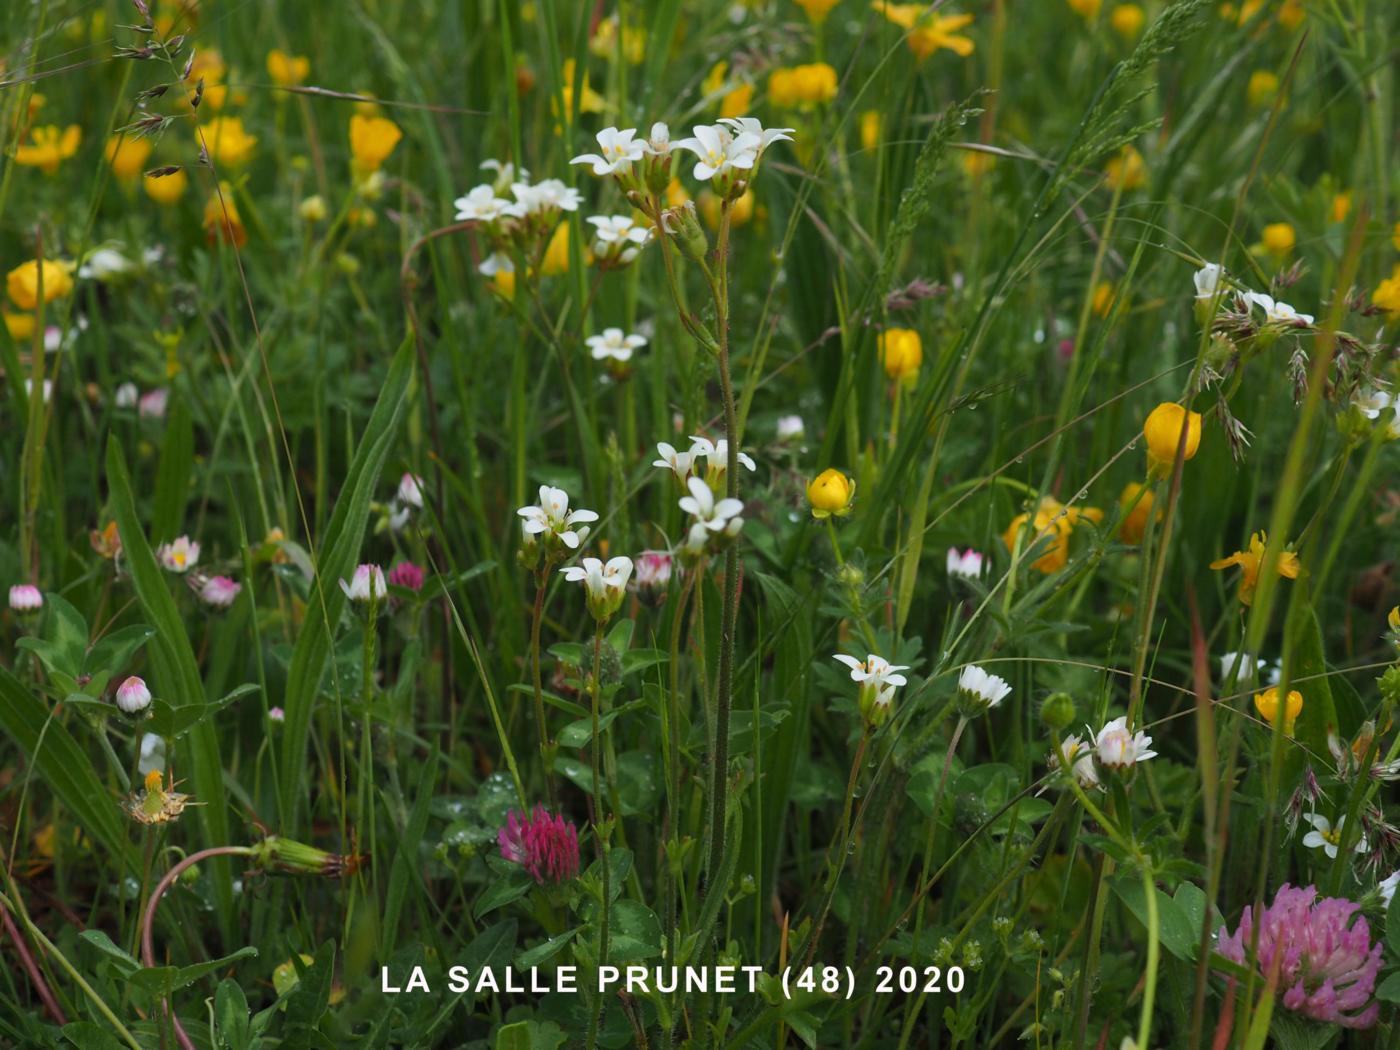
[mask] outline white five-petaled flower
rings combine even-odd
[[[489,184],[482,184],[472,188],[466,195],[455,199],[454,204],[457,210],[455,217],[457,221],[493,222],[505,214],[511,202],[496,195],[494,187]]]
[[[361,564],[356,567],[349,582],[343,579],[339,581],[343,591],[350,600],[356,602],[368,602],[374,600],[383,600],[387,595],[386,581],[381,567],[375,564]]]
[[[506,214],[519,218],[555,210],[575,212],[581,202],[581,196],[577,190],[556,179],[547,179],[535,184],[516,182],[510,187],[516,200],[505,208]]]
[[[12,611],[22,614],[34,612],[42,608],[44,601],[42,592],[36,587],[30,584],[17,584],[11,586],[9,590],[9,605]]]
[[[570,582],[581,582],[585,585],[587,604],[595,619],[602,620],[610,616],[620,605],[625,595],[626,586],[633,570],[633,561],[625,555],[611,558],[605,565],[600,559],[589,557],[583,559],[581,565],[567,566],[559,570]]]
[[[163,567],[170,571],[183,574],[196,565],[199,559],[200,547],[198,542],[190,540],[188,536],[182,535],[172,542],[160,545],[157,549],[156,556]]]
[[[950,547],[947,552],[946,563],[948,575],[969,579],[979,579],[982,573],[984,561],[984,556],[979,552],[970,548],[960,553],[956,547]]]
[[[892,692],[894,688],[907,685],[907,678],[898,672],[909,669],[908,665],[893,665],[879,655],[868,654],[866,660],[862,661],[843,653],[833,654],[833,658],[850,668],[850,679],[863,685],[868,683],[879,692]]]
[[[722,477],[728,466],[728,450],[727,439],[721,439],[716,442],[702,436],[693,436],[690,454],[692,460],[703,457],[706,461],[707,473],[713,479]],[[738,451],[735,457],[737,462],[752,472],[756,470],[756,463],[746,452]]]
[[[1303,837],[1303,846],[1310,848],[1322,848],[1329,859],[1335,859],[1338,854],[1346,817],[1342,816],[1334,827],[1328,819],[1316,813],[1306,815],[1305,820],[1314,828]],[[1364,832],[1358,839],[1354,847],[1354,852],[1363,853],[1368,849]]]
[[[1011,691],[1011,685],[998,676],[989,673],[977,665],[967,665],[960,674],[958,681],[958,690],[968,702],[967,706],[976,711],[985,711],[997,706]]]
[[[1228,651],[1221,658],[1221,675],[1223,684],[1232,682],[1242,688],[1256,683],[1260,672],[1267,666],[1266,661],[1255,658],[1246,653]]]
[[[115,701],[119,709],[127,714],[135,714],[141,712],[151,704],[152,696],[144,680],[136,676],[128,676],[118,687],[115,693]]]
[[[229,577],[217,575],[208,578],[200,586],[198,591],[200,599],[208,605],[215,608],[226,608],[232,605],[241,590],[241,585]]]
[[[1314,324],[1314,316],[1300,313],[1289,304],[1275,299],[1269,295],[1250,291],[1244,293],[1243,298],[1248,307],[1259,306],[1265,315],[1266,323],[1286,324],[1292,326],[1302,326]]]
[[[521,180],[528,180],[530,172],[522,168],[518,170],[512,162],[502,162],[493,158],[481,162],[479,169],[495,171],[496,175],[493,181],[493,188],[500,191],[511,186],[517,177]]]
[[[792,141],[791,133],[795,128],[782,128],[764,129],[758,118],[748,117],[721,118],[720,123],[729,127],[737,135],[751,135],[759,141],[758,150],[759,156],[771,144],[781,141]]]
[[[522,519],[522,530],[527,537],[549,535],[556,538],[569,550],[577,550],[588,535],[587,523],[598,521],[598,514],[592,510],[581,509],[570,511],[568,494],[562,489],[542,484],[539,490],[539,505],[521,507],[517,513]]]
[[[1370,420],[1377,420],[1382,412],[1388,409],[1394,410],[1389,425],[1388,434],[1392,439],[1400,438],[1400,397],[1383,390],[1372,390],[1358,397],[1355,402],[1358,409]]]
[[[1099,787],[1099,779],[1094,764],[1094,749],[1088,741],[1082,739],[1076,734],[1070,734],[1061,741],[1061,748],[1058,752],[1052,748],[1046,762],[1051,771],[1061,771],[1060,756],[1062,752],[1069,764],[1072,774],[1081,787],[1087,790]]]
[[[687,149],[698,158],[692,174],[697,180],[706,181],[736,170],[747,171],[754,167],[763,142],[760,136],[745,132],[736,137],[723,125],[694,126],[694,136],[676,141],[673,148]]]
[[[411,473],[403,473],[397,491],[397,499],[405,505],[417,509],[423,509],[423,498],[421,489],[422,479]]]
[[[1380,881],[1377,888],[1387,909],[1389,908],[1397,888],[1400,888],[1400,869],[1398,869],[1385,879]]]
[[[1126,717],[1119,717],[1108,722],[1093,738],[1099,764],[1103,767],[1116,770],[1129,768],[1142,761],[1155,757],[1157,752],[1150,750],[1152,739],[1140,730],[1135,734],[1128,729]]]
[[[600,153],[578,155],[571,160],[569,164],[590,164],[594,175],[601,176],[624,173],[630,169],[632,163],[641,159],[645,150],[645,142],[635,139],[636,129],[622,129],[610,126],[596,133]]]
[[[589,336],[585,341],[590,349],[593,360],[605,360],[610,359],[625,363],[631,359],[633,351],[647,344],[645,337],[632,333],[624,333],[621,328],[609,327],[600,335]]]
[[[726,498],[716,501],[712,490],[704,480],[691,476],[686,483],[690,495],[680,498],[679,509],[697,518],[697,522],[713,533],[723,532],[733,536],[742,525],[743,502],[734,498]]]
[[[693,458],[691,452],[680,452],[667,442],[659,442],[656,447],[659,458],[653,462],[652,466],[671,470],[675,475],[677,479],[683,482],[689,475]]]
[[[1219,264],[1209,263],[1197,270],[1193,276],[1197,300],[1208,301],[1216,297],[1223,270]]]

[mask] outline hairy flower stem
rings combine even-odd
[[[847,859],[852,831],[851,816],[860,773],[870,738],[870,730],[867,726],[863,731],[850,770],[840,824],[832,843],[834,850],[829,848],[827,858],[828,880],[825,889],[823,906],[805,949],[803,967],[810,966],[833,902],[840,875]]]
[[[724,861],[727,796],[725,785],[727,779],[729,722],[732,699],[734,638],[737,615],[739,572],[737,545],[732,543],[726,551],[722,602],[721,629],[711,790],[710,859],[706,881],[706,893],[723,893],[723,887],[715,885]],[[736,408],[729,359],[728,254],[730,223],[730,203],[726,200],[722,205],[717,251],[719,272],[715,297],[719,352],[719,364],[727,445],[726,494],[730,499],[738,497],[738,441]]]
[[[541,629],[550,561],[546,559],[543,567],[536,571],[537,588],[532,610],[530,646],[534,710],[547,797],[551,811],[557,811],[553,775],[548,763],[549,741],[542,691],[541,666]]]
[[[598,620],[595,631],[593,657],[592,736],[591,749],[592,794],[595,838],[598,846],[602,872],[602,891],[599,930],[598,965],[600,969],[607,964],[609,943],[610,879],[610,862],[607,836],[601,829],[603,822],[601,815],[603,793],[600,778],[600,761],[601,649],[603,641],[603,622]],[[588,1032],[588,1050],[596,1048],[603,1007],[603,993],[597,990]]]

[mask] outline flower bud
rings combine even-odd
[[[855,481],[834,468],[828,468],[811,481],[807,487],[806,494],[814,517],[820,519],[836,516],[844,516],[850,512],[855,490]]]
[[[708,239],[699,221],[694,203],[689,200],[677,207],[668,209],[662,213],[663,224],[666,230],[674,239],[682,254],[694,261],[703,261],[709,250]]]
[[[1061,732],[1074,722],[1076,715],[1073,698],[1065,691],[1052,693],[1042,702],[1040,714],[1042,723],[1055,732]]]

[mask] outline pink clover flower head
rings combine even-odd
[[[424,570],[412,562],[403,561],[394,565],[388,573],[388,584],[416,592],[420,591],[424,582]]]
[[[579,871],[580,856],[577,828],[560,815],[551,816],[542,805],[537,805],[529,816],[512,811],[508,813],[506,826],[499,829],[497,838],[502,857],[525,868],[539,884],[564,882],[575,877]]]
[[[1369,1029],[1377,1022],[1380,1006],[1372,997],[1382,960],[1382,944],[1373,941],[1365,917],[1350,921],[1360,906],[1347,898],[1318,898],[1315,886],[1299,888],[1284,884],[1259,918],[1257,964],[1266,977],[1276,969],[1283,1006],[1310,1019],[1354,1029]],[[1234,935],[1222,926],[1217,935],[1217,950],[1228,959],[1244,965],[1254,932],[1255,919],[1246,905]]]

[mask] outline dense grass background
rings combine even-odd
[[[1361,901],[1393,968],[1400,937],[1375,888],[1397,864],[1392,783],[1339,773],[1327,741],[1381,728],[1357,758],[1395,757],[1386,613],[1396,602],[1397,448],[1349,402],[1395,379],[1395,317],[1369,305],[1396,263],[1395,6],[1384,2],[1145,3],[1142,29],[1125,33],[1114,6],[1042,0],[961,2],[975,51],[916,58],[881,6],[843,0],[818,24],[795,2],[155,4],[153,34],[132,4],[37,1],[4,18],[0,260],[83,259],[116,245],[134,269],[76,285],[41,314],[61,348],[0,335],[0,581],[40,586],[44,613],[0,617],[0,817],[8,871],[0,1043],[172,1046],[166,994],[196,1045],[584,1046],[596,1004],[602,1045],[1116,1046],[1151,1022],[1150,1045],[1336,1046],[1338,1028],[1293,1017],[1259,974],[1230,986],[1202,937],[1287,881]],[[719,373],[676,315],[656,244],[619,272],[586,266],[590,216],[631,210],[615,186],[568,165],[602,127],[709,124],[746,84],[752,113],[795,134],[765,154],[751,217],[730,230],[728,323],[741,444],[759,463],[738,477],[745,508],[722,829],[712,825],[725,559],[624,604],[602,646],[609,775],[611,961],[853,966],[858,995],[736,996],[382,996],[378,967],[594,964],[604,881],[589,818],[593,626],[578,587],[551,573],[541,633],[553,763],[538,752],[531,680],[532,574],[517,564],[520,508],[549,483],[600,514],[588,554],[665,549],[685,537],[675,482],[652,466],[655,442],[725,434]],[[446,226],[488,157],[578,186],[565,272],[518,279],[511,299],[478,274],[485,238]],[[1051,737],[1040,708],[1056,692],[1072,699],[1071,733],[1131,713],[1160,753],[1090,813],[1082,795],[1044,784]],[[1318,318],[1307,331],[1225,348],[1201,328],[1190,275],[1206,261]],[[1119,493],[1145,478],[1141,423],[1153,405],[1186,398],[1207,417],[1199,454],[1153,486],[1159,512],[1139,544],[1121,542]],[[205,859],[164,894],[154,929],[158,969],[141,972],[141,916],[156,882],[199,848],[254,845],[270,833],[364,859],[338,879],[259,874],[246,856]],[[546,891],[497,855],[507,811],[550,801],[581,829],[584,876]],[[1044,495],[1106,513],[1073,529],[1067,566],[1046,575],[1001,536]],[[1295,735],[1273,732],[1218,659],[1243,648],[1273,663],[1305,700]],[[103,160],[108,134],[162,116],[145,169],[180,165],[190,188],[165,206]],[[126,814],[148,732],[164,738],[162,767],[198,802],[173,822],[145,827]],[[373,199],[355,191],[346,126],[372,99],[404,132]],[[912,666],[889,723],[866,737],[839,651]],[[1302,558],[1296,582],[1265,574],[1252,607],[1239,604],[1233,575],[1208,568],[1263,530]],[[336,585],[360,562],[421,564],[429,581],[367,620]],[[1367,826],[1369,853],[1332,862],[1289,828],[1310,777],[1327,792],[1305,808]],[[151,551],[185,533],[203,545],[199,566],[243,584],[231,609],[211,611]],[[203,164],[195,137],[215,87],[258,142],[241,168]],[[833,100],[780,107],[767,96],[771,70],[821,60],[840,77]],[[962,993],[874,995],[877,964],[961,966]],[[14,161],[31,125],[81,126],[82,144],[50,174]],[[1013,693],[986,718],[959,718],[954,683],[969,662],[1005,677]],[[854,510],[829,529],[808,513],[806,482],[833,465],[856,480]],[[649,335],[621,381],[589,357],[582,340],[610,325]],[[898,388],[882,369],[876,336],[889,326],[920,333],[923,367]],[[218,51],[227,70],[193,117],[177,82],[189,57]],[[203,215],[221,180],[247,234],[241,247],[209,234]],[[149,722],[118,714],[111,689],[135,673],[158,698]],[[271,47],[309,58],[308,90],[280,89],[264,67]],[[421,476],[426,505],[397,531],[389,522],[401,474]],[[945,573],[947,547],[985,551],[990,571],[975,583]],[[1379,1026],[1347,1045],[1390,1046],[1400,992],[1390,980]],[[118,402],[126,383],[169,393],[159,418]],[[682,296],[710,324],[715,312],[695,268],[683,269]],[[48,1010],[12,942],[21,935],[54,1000]],[[114,562],[89,537],[114,520],[124,549]],[[1106,177],[1126,146],[1142,159],[1140,179]],[[1295,231],[1287,252],[1266,247],[1266,226]],[[795,413],[806,435],[782,441],[777,420]],[[48,401],[27,395],[23,376],[53,381]]]

